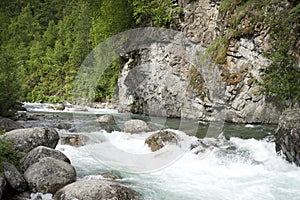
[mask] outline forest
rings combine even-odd
[[[172,20],[181,13],[180,7],[171,0],[103,0],[99,1],[87,0],[53,0],[49,1],[39,0],[1,0],[0,5],[0,33],[0,111],[1,115],[7,115],[9,110],[17,101],[21,102],[26,101],[33,102],[40,101],[53,103],[67,101],[72,102],[72,92],[77,72],[82,62],[93,48],[106,39],[120,32],[137,27],[150,26],[156,26],[169,28]],[[266,81],[262,85],[265,93],[271,96],[281,96],[292,95],[294,99],[299,100],[300,87],[294,82],[299,80],[300,72],[289,66],[295,64],[295,59],[287,55],[289,43],[285,42],[284,45],[279,45],[279,50],[269,56],[276,62],[266,70]],[[98,84],[94,101],[107,101],[112,98],[114,88],[118,78],[119,64],[117,60],[108,68]],[[283,32],[281,28],[293,23],[297,38],[299,38],[299,4],[295,4],[289,11],[283,11],[282,16],[287,13],[290,18],[278,24],[279,19],[274,18],[275,24],[274,37],[278,37],[279,42],[285,40],[287,32]],[[224,9],[234,9],[243,4],[256,1],[225,0],[222,5],[233,5]],[[283,82],[273,83],[279,80],[278,74],[286,76]],[[278,85],[282,86],[279,92]]]

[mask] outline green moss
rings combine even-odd
[[[206,95],[206,94],[204,86],[204,80],[200,72],[194,67],[192,67],[190,73],[190,85],[192,86],[193,90],[195,90],[202,100]]]
[[[225,64],[226,62],[226,54],[229,42],[229,41],[227,38],[223,37],[218,37],[217,39],[212,42],[210,46],[206,50],[209,56],[213,59],[216,64]]]

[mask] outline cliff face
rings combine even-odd
[[[194,49],[184,49],[194,55],[196,48],[199,55],[187,60],[182,54],[171,51],[174,47],[170,44],[153,43],[151,48],[137,51],[128,56],[120,74],[118,83],[119,87],[119,94],[120,110],[136,113],[144,113],[174,117],[180,117],[201,120],[216,120],[222,113],[227,121],[242,123],[277,123],[281,111],[266,99],[264,95],[259,94],[259,86],[254,82],[261,79],[261,69],[268,64],[268,60],[262,54],[271,48],[268,32],[269,28],[260,23],[254,25],[254,32],[235,39],[229,39],[229,45],[225,48],[226,54],[224,64],[217,64],[213,61],[208,61],[208,57],[204,50],[210,46],[212,42],[228,30],[226,23],[229,13],[220,13],[220,2],[210,0],[182,1],[177,2],[183,9],[183,14],[177,25],[181,31],[189,40]],[[246,17],[241,21],[239,29],[247,31],[252,24]],[[224,47],[216,46],[216,50]]]

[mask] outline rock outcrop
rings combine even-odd
[[[147,138],[145,142],[151,149],[153,152],[158,150],[164,147],[165,145],[170,144],[178,144],[179,140],[176,134],[170,131],[159,131],[159,132],[152,135]]]
[[[39,146],[44,146],[52,148],[55,148],[58,142],[59,138],[59,136],[56,130],[51,128],[44,128],[36,127],[38,128],[19,129],[8,132],[1,136],[0,135],[0,139],[3,138],[12,139],[15,145],[15,147],[17,151],[27,153],[33,149]]]
[[[39,146],[29,152],[22,160],[23,170],[25,171],[27,168],[35,163],[39,162],[42,159],[46,157],[50,157],[56,159],[61,160],[70,164],[70,161],[67,156],[66,156],[61,152],[57,150],[52,149],[44,146]]]
[[[137,133],[146,132],[150,130],[150,129],[147,123],[141,120],[133,119],[131,120],[130,120],[124,123],[124,132],[131,133]]]
[[[121,200],[133,200],[138,199],[138,194],[134,191],[131,189],[124,186],[122,186],[114,182],[112,182],[101,180],[81,180],[66,186],[57,192],[54,196],[54,200],[72,200],[76,199],[83,200],[108,199]]]
[[[11,131],[17,129],[22,129],[23,127],[22,125],[17,122],[14,121],[10,119],[6,118],[0,116],[0,130]]]
[[[278,152],[282,152],[285,156],[288,161],[294,163],[298,166],[300,166],[300,109],[292,109],[294,110],[289,110],[284,112],[281,116],[280,118],[278,127],[276,131],[276,151]]]
[[[223,36],[229,28],[225,22],[229,16],[219,11],[220,1],[198,0],[195,1],[178,1],[183,10],[182,18],[180,22],[179,31],[175,37],[150,38],[151,44],[142,49],[134,51],[123,56],[124,63],[118,80],[119,94],[119,110],[154,115],[170,117],[179,117],[198,120],[204,120],[215,121],[221,115],[221,120],[240,123],[277,123],[281,110],[267,100],[264,96],[259,94],[259,87],[254,80],[261,80],[262,70],[270,62],[262,54],[271,48],[268,27],[258,23],[254,28],[254,32],[228,41],[228,46],[225,50],[225,64],[219,66],[210,60],[205,50],[218,36]],[[249,30],[249,23],[242,21],[241,29]]]
[[[15,166],[7,162],[3,162],[4,176],[7,182],[11,187],[13,189],[19,192],[24,192],[27,188],[27,183],[22,174],[17,170]]]
[[[73,183],[76,179],[76,172],[73,166],[63,161],[48,157],[42,159],[38,162],[32,165],[25,171],[24,176],[28,183],[29,189],[33,192],[50,193],[54,194],[58,190],[68,184]]]

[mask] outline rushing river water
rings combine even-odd
[[[78,179],[104,179],[99,173],[106,172],[112,172],[121,176],[120,183],[132,188],[141,193],[146,200],[239,200],[296,200],[300,199],[300,168],[290,164],[276,154],[273,134],[275,126],[225,124],[222,132],[212,137],[205,137],[208,125],[204,122],[199,123],[187,121],[186,126],[179,127],[180,119],[167,119],[163,125],[152,123],[153,132],[135,135],[122,132],[118,125],[114,125],[105,128],[109,133],[93,123],[98,116],[107,113],[112,113],[121,125],[127,118],[113,110],[106,110],[86,109],[89,111],[80,111],[70,107],[66,111],[54,112],[45,108],[45,104],[26,104],[27,108],[36,115],[44,116],[43,120],[34,120],[26,123],[26,127],[39,126],[53,126],[59,123],[66,123],[73,127],[68,130],[58,130],[60,134],[73,133],[72,128],[84,122],[84,126],[77,126],[77,133],[88,136],[90,140],[86,146],[76,147],[65,145],[60,145],[56,147],[69,157],[78,174]],[[130,170],[131,166],[122,165],[124,158],[112,150],[110,154],[113,162],[122,161],[120,165],[109,165],[106,157],[101,157],[105,152],[107,143],[129,154],[126,155],[151,155],[150,149],[144,144],[145,138],[154,133],[156,129],[166,129],[174,131],[180,136],[185,145],[181,147],[182,151],[173,159],[157,168],[143,171]],[[197,123],[197,130],[192,135],[190,123]],[[156,157],[164,156],[169,154],[157,153]],[[147,117],[131,115],[137,118],[147,118]],[[48,194],[44,199],[51,199]],[[163,121],[158,117],[155,121]],[[142,161],[139,167],[143,166]]]

